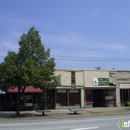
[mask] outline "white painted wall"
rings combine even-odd
[[[56,70],[54,74],[56,76],[61,75],[61,85],[64,86],[71,86],[71,73],[67,71],[63,70]]]
[[[103,71],[99,70],[101,71],[94,70],[90,70],[88,71],[84,71],[84,75],[85,87],[94,87],[92,83],[93,78],[109,78],[109,71]],[[96,86],[99,87],[105,87],[103,86]]]
[[[85,72],[81,71],[82,72],[78,71],[76,72],[75,73],[76,86],[84,86],[84,83],[83,78],[84,80],[83,73]]]
[[[61,75],[61,82],[62,86],[71,86],[71,71],[63,70],[56,70],[54,74],[56,76]],[[84,86],[84,81],[82,80],[84,80],[83,76],[84,72],[82,71],[75,71],[75,78],[76,86]]]

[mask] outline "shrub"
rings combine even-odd
[[[130,106],[130,102],[126,102],[126,106]]]

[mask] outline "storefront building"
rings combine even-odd
[[[55,75],[56,73],[56,76],[60,75],[60,83],[61,85],[55,88],[56,90],[55,109],[59,108],[78,107],[84,108],[89,107],[113,107],[117,106],[117,102],[119,98],[118,89],[117,90],[116,80],[116,76],[111,77],[111,73],[112,74],[116,75],[116,73],[112,71],[113,72],[111,72],[107,70],[67,70],[57,69]]]
[[[85,70],[65,69],[56,69],[54,75],[57,77],[58,85],[46,91],[46,109],[59,109],[74,108],[78,108],[99,107],[106,107],[125,106],[127,102],[130,102],[130,71],[119,71],[111,70],[113,71],[103,70]],[[42,100],[41,100],[43,96],[43,92],[40,88],[36,89],[31,86],[27,87],[26,88],[24,94],[21,95],[20,102],[20,110],[29,110],[40,109],[43,104]],[[17,87],[15,88],[11,88],[11,87],[5,92],[1,92],[0,95],[0,110],[16,110],[17,96],[18,91]]]
[[[116,106],[116,84],[112,84],[110,79],[109,76],[109,71],[99,70],[88,70],[84,71],[85,90],[85,105],[86,103],[85,107],[112,107]]]
[[[33,110],[37,107],[41,107],[40,106],[42,90],[38,88],[37,89],[31,86],[30,86],[26,87],[26,88],[23,94],[21,95],[20,96],[20,110]],[[18,89],[17,87],[13,88],[15,87],[9,87],[6,92],[5,96],[4,100],[5,98],[4,110],[16,110],[17,108],[17,103]]]
[[[55,73],[55,76],[60,77],[60,85],[55,88],[55,109],[72,108],[79,108],[84,107],[84,88],[83,75],[83,71],[81,70],[69,70],[57,69]]]
[[[118,96],[119,94],[118,98],[119,96],[118,101],[118,106],[126,106],[128,101],[129,103],[130,101],[130,71],[116,71],[117,87],[118,85],[117,89],[118,87]]]

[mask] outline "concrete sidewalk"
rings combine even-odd
[[[83,111],[76,112],[78,113],[76,114],[73,113],[67,109],[57,110],[51,110],[51,112],[45,113],[45,116],[42,116],[42,113],[38,113],[35,111],[22,111],[19,113],[23,116],[19,117],[15,117],[16,113],[17,112],[11,111],[0,111],[0,121],[9,120],[21,120],[25,119],[29,120],[44,119],[57,119],[68,118],[83,117],[100,116],[106,115],[125,114],[130,114],[130,107],[103,107],[99,108],[86,108],[82,109]]]

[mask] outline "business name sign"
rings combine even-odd
[[[120,88],[123,89],[125,89],[130,88],[130,84],[120,84]]]
[[[109,78],[93,78],[93,86],[109,86]]]

